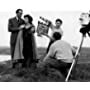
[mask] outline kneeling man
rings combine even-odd
[[[42,68],[46,66],[47,66],[60,70],[60,71],[65,77],[67,74],[67,72],[70,67],[73,60],[73,55],[74,55],[76,51],[77,50],[70,45],[70,44],[63,40],[61,40],[61,36],[63,35],[59,34],[61,33],[55,32],[53,35],[54,42],[51,46],[48,53],[44,59],[43,61],[38,64],[38,67],[42,67]]]

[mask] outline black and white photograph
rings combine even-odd
[[[5,1],[5,0],[1,2],[0,11],[0,82],[90,82],[90,8],[88,3],[85,5],[85,2],[75,2],[74,0],[66,1],[65,0],[61,2],[59,0],[57,1],[51,1],[45,0],[47,1],[40,1],[42,0],[37,1],[33,0],[34,1],[25,0],[21,1],[21,0],[10,1],[12,0]]]

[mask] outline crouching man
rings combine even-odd
[[[37,66],[40,68],[44,68],[48,66],[48,67],[57,69],[66,77],[68,69],[69,69],[73,60],[73,53],[74,55],[76,51],[77,50],[70,45],[70,44],[65,41],[61,40],[61,34],[57,32],[56,31],[53,35],[54,42],[50,47],[49,51],[45,58],[44,57],[43,61],[39,62]]]

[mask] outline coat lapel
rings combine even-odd
[[[18,27],[19,23],[18,21],[15,16],[14,21],[14,22]]]

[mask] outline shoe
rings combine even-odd
[[[24,59],[18,59],[17,62],[19,63],[23,63]]]
[[[23,64],[22,62],[22,68],[26,68],[26,64]]]
[[[35,59],[34,62],[37,63],[38,63],[40,59]]]
[[[36,63],[32,63],[32,68],[34,69],[38,68],[37,67]]]
[[[12,68],[15,68],[17,64],[17,62],[15,62],[12,64]]]

